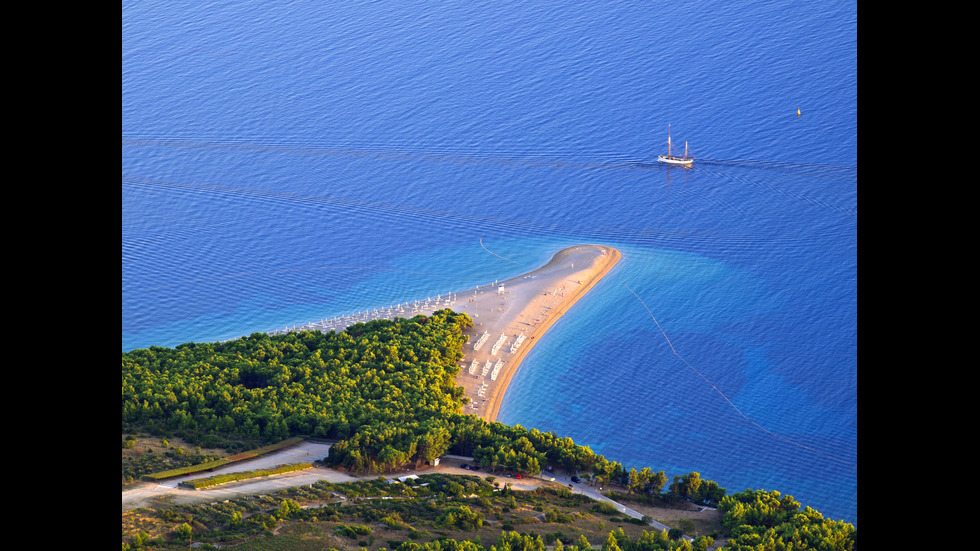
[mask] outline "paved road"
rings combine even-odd
[[[303,442],[282,451],[220,468],[210,472],[168,479],[160,483],[145,482],[134,488],[122,492],[122,512],[149,504],[161,499],[168,499],[178,503],[208,503],[222,501],[248,495],[265,494],[281,489],[312,484],[321,480],[338,483],[375,478],[379,475],[354,477],[332,469],[317,467],[296,472],[225,484],[202,490],[193,490],[177,486],[182,481],[225,473],[266,468],[284,464],[311,462],[327,457],[331,444],[312,442]],[[604,496],[595,488],[586,484],[572,482],[568,476],[544,472],[541,477],[555,477],[555,483],[567,485],[573,492],[586,495],[596,500],[612,503],[619,511],[634,518],[642,518],[642,514]],[[472,463],[472,458],[456,456],[445,456],[438,467],[427,467],[422,470],[386,475],[390,478],[412,474],[423,474],[435,472],[487,476],[486,472],[475,472],[461,468],[463,463]],[[539,486],[552,483],[535,477],[518,479],[495,474],[502,484],[510,483],[512,488],[520,490],[531,490]],[[668,526],[652,520],[651,525],[659,530],[670,530]]]
[[[182,481],[211,476],[222,473],[261,469],[283,464],[310,462],[326,457],[329,450],[330,444],[311,442],[303,442],[285,450],[216,469],[212,472],[208,472],[173,478],[159,482],[144,482],[134,488],[122,492],[122,510],[124,511],[149,504],[162,498],[170,499],[177,503],[199,503],[221,501],[246,495],[269,493],[282,488],[311,484],[320,480],[327,480],[333,482],[344,482],[358,479],[340,472],[324,468],[315,468],[263,478],[224,484],[203,490],[193,490],[177,486]]]
[[[644,515],[619,503],[605,496],[596,488],[587,484],[572,482],[568,476],[561,476],[550,473],[542,473],[543,476],[550,476],[555,478],[556,482],[567,484],[573,492],[586,495],[597,501],[601,501],[611,503],[619,511],[633,518],[641,519]],[[669,530],[671,528],[652,519],[649,524],[659,530]]]

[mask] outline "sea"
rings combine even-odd
[[[857,216],[857,8],[855,0],[750,2],[540,1],[122,1],[121,350],[222,341],[486,285],[542,266],[561,248],[592,242],[618,248],[623,260],[533,347],[512,382],[497,420],[566,436],[627,467],[663,469],[669,478],[695,471],[733,493],[749,489],[777,490],[833,519],[858,524]],[[687,144],[693,167],[667,167],[655,159],[667,150],[668,132],[675,155]]]

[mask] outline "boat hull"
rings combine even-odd
[[[658,155],[658,162],[670,164],[683,165],[690,166],[693,162],[693,158],[679,158],[670,156]]]

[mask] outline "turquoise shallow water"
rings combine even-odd
[[[510,387],[500,420],[558,432],[625,464],[665,470],[670,476],[696,470],[730,490],[775,488],[832,517],[857,523],[857,284],[856,5],[845,1],[806,7],[787,2],[733,7],[719,2],[651,7],[635,0],[543,8],[508,2],[484,4],[319,3],[299,1],[275,4],[123,3],[122,185],[122,349],[224,339],[472,287],[539,267],[564,246],[600,242],[622,250],[622,262],[535,346]],[[688,140],[698,161],[693,170],[669,170],[648,161],[664,150],[668,122],[676,144]]]

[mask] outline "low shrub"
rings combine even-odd
[[[199,489],[213,486],[229,482],[296,471],[306,469],[312,467],[312,463],[298,463],[296,464],[280,465],[269,469],[265,469],[249,471],[243,471],[223,474],[181,482],[180,485],[194,489]]]

